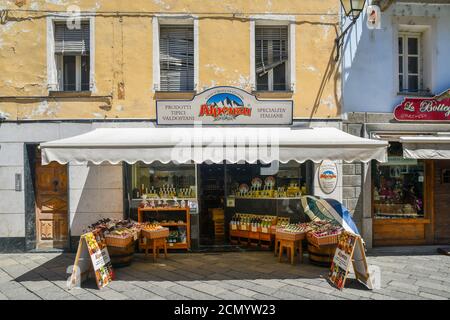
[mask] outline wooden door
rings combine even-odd
[[[37,245],[37,249],[64,249],[68,247],[68,231],[67,170],[66,165],[62,165],[54,162],[45,166],[41,164],[41,155],[38,149],[36,155],[35,178],[36,214],[36,223]]]
[[[435,176],[434,197],[435,211],[434,234],[434,239],[436,244],[450,244],[450,184],[447,179],[443,177],[444,170],[450,170],[450,160],[443,160],[441,161],[436,161],[435,168]]]

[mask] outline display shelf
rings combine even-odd
[[[160,201],[158,200],[165,201],[183,201],[181,200],[188,201],[197,201],[197,198],[178,198],[178,196],[175,200],[175,198],[146,198],[145,202],[146,201]],[[132,201],[141,201],[142,203],[143,199],[141,198],[133,198]]]
[[[142,208],[138,208],[138,222],[144,222],[144,212],[152,212],[156,213],[167,212],[170,214],[174,212],[185,212],[185,222],[181,223],[175,222],[177,223],[164,223],[158,222],[161,226],[166,227],[186,227],[186,242],[180,243],[167,243],[167,248],[170,249],[186,249],[186,250],[190,249],[190,208],[174,208],[170,207],[164,208],[159,207],[155,208],[147,207]],[[139,248],[144,250],[145,246],[141,238],[139,242]]]
[[[165,227],[172,226],[187,226],[187,223],[168,223],[158,222],[161,226]]]
[[[249,200],[299,200],[302,198],[300,197],[246,197],[236,196],[235,199],[242,200],[242,199]]]
[[[189,211],[189,208],[175,207],[154,207],[156,208],[149,207],[146,207],[142,208],[138,208],[138,214],[144,212],[150,212],[175,211]],[[137,220],[139,221],[137,222],[143,222],[141,221]]]
[[[167,243],[167,247],[172,249],[187,249],[189,248],[187,243]]]
[[[230,230],[229,236],[230,238],[230,243],[235,244],[249,246],[258,246],[262,248],[269,249],[271,244],[275,237],[275,236],[269,233],[255,232],[250,231],[246,230],[241,230]]]

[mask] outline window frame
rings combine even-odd
[[[259,28],[286,28],[287,34],[287,43],[286,47],[288,56],[287,62],[285,62],[285,84],[286,90],[274,90],[274,73],[275,67],[267,71],[267,90],[258,90],[258,83],[256,71],[256,59],[255,62],[255,83],[256,91],[284,92],[288,90],[290,82],[289,79],[289,61],[290,57],[289,42],[289,27],[282,25],[277,26],[267,25],[255,25],[255,60],[256,58],[256,46],[257,48],[256,41],[257,41],[256,36],[256,30]],[[269,56],[270,56],[272,52],[268,52]],[[269,44],[268,47],[274,46]],[[273,41],[272,39],[268,41]]]
[[[161,92],[161,81],[160,58],[160,25],[178,25],[182,26],[184,25],[193,27],[194,51],[194,77],[193,90],[194,94],[198,90],[199,80],[199,25],[198,17],[189,15],[189,16],[175,14],[171,15],[157,15],[152,18],[153,52],[153,80],[152,93]],[[163,91],[171,94],[175,94],[187,91]]]
[[[64,23],[74,18],[68,14],[60,14],[48,17],[47,18],[47,86],[48,92],[81,92],[81,55],[76,55],[76,91],[64,91],[63,84],[63,76],[59,77],[61,73],[63,65],[63,55],[58,56],[55,52],[55,25],[58,23]],[[89,51],[89,92],[96,92],[95,71],[95,19],[94,17],[81,14],[80,20],[89,23],[89,32],[90,36]]]
[[[411,221],[428,221],[432,215],[433,208],[428,204],[431,189],[430,182],[434,173],[430,170],[429,165],[429,160],[417,159],[417,164],[415,165],[423,167],[422,196],[423,215],[415,217],[397,217],[383,218],[379,216],[376,212],[375,207],[375,173],[378,165],[381,165],[376,160],[372,160],[371,163],[369,173],[370,171],[370,194],[371,212],[371,216],[374,221],[394,222]],[[389,161],[382,165],[392,167],[399,166],[412,165],[410,164],[389,164]],[[380,139],[382,140],[389,141],[390,144],[395,143],[399,143],[396,139]],[[400,144],[403,149],[403,144],[400,143]]]
[[[397,80],[398,92],[402,94],[406,94],[410,93],[415,94],[422,93],[424,90],[423,67],[422,32],[410,32],[400,31],[397,36],[397,44],[400,38],[402,39],[402,52],[400,55],[400,48],[398,45],[397,52]],[[418,61],[417,73],[413,73],[409,72],[408,61],[410,57],[416,57]],[[411,38],[417,39],[417,54],[410,54],[408,48],[408,39]],[[409,84],[409,75],[418,77],[417,91],[411,91]],[[399,58],[402,57],[402,72],[400,72],[400,67]],[[400,78],[402,76],[403,88],[400,87]]]
[[[289,92],[295,92],[296,84],[296,38],[296,20],[295,16],[286,15],[256,15],[250,17],[250,80],[251,90],[257,93],[264,92],[268,92],[278,94]],[[288,38],[288,60],[286,64],[286,90],[257,91],[256,70],[256,29],[259,26],[268,27],[287,26]]]

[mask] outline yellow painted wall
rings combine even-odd
[[[155,119],[155,104],[152,75],[152,13],[182,13],[191,14],[199,18],[199,78],[198,91],[217,85],[233,85],[250,91],[250,27],[249,16],[259,14],[287,14],[296,16],[296,85],[294,97],[294,118],[335,118],[340,116],[340,77],[337,64],[333,60],[334,39],[338,30],[339,0],[135,0],[131,1],[91,0],[13,0],[0,2],[0,9],[10,9],[0,28],[0,114],[9,120],[130,118]],[[93,96],[112,96],[111,103],[107,99],[89,98],[62,99],[58,98],[41,98],[48,96],[47,79],[47,11],[66,11],[69,5],[79,5],[82,12],[96,12],[95,23],[95,76],[97,91]],[[117,94],[120,81],[125,85],[125,99],[119,100]]]

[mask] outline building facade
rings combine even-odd
[[[284,100],[292,102],[292,122],[304,126],[341,128],[341,86],[339,64],[334,61],[334,40],[340,29],[340,2],[335,0],[317,1],[246,1],[242,0],[210,1],[142,1],[124,2],[98,1],[5,1],[1,3],[0,54],[0,189],[0,251],[65,250],[75,249],[74,244],[88,225],[102,218],[136,217],[136,203],[131,199],[152,186],[141,184],[141,178],[154,170],[147,166],[102,163],[98,165],[75,163],[42,165],[39,144],[88,132],[96,128],[112,127],[144,128],[157,126],[156,102],[163,100],[188,100],[212,88],[223,86],[241,89],[261,100]],[[317,194],[321,192],[316,180],[319,164],[308,163],[293,168],[302,186]],[[192,247],[198,246],[202,227],[199,214],[191,216]],[[342,177],[342,165],[338,163],[339,177],[337,187],[329,196],[342,200],[343,185],[349,181]],[[199,176],[198,171],[211,169],[197,166],[193,174],[196,180]]]
[[[450,54],[450,6],[448,1],[371,1],[381,7],[381,28],[373,30],[366,28],[367,16],[365,12],[349,33],[344,46],[343,71],[343,103],[347,129],[354,134],[390,142],[389,161],[385,164],[370,163],[361,167],[362,189],[359,197],[361,205],[358,209],[363,217],[364,239],[372,239],[373,246],[392,245],[434,244],[448,243],[450,239],[450,215],[448,211],[450,198],[448,179],[449,165],[448,159],[449,137],[448,90],[450,86],[450,62],[448,58]]]

